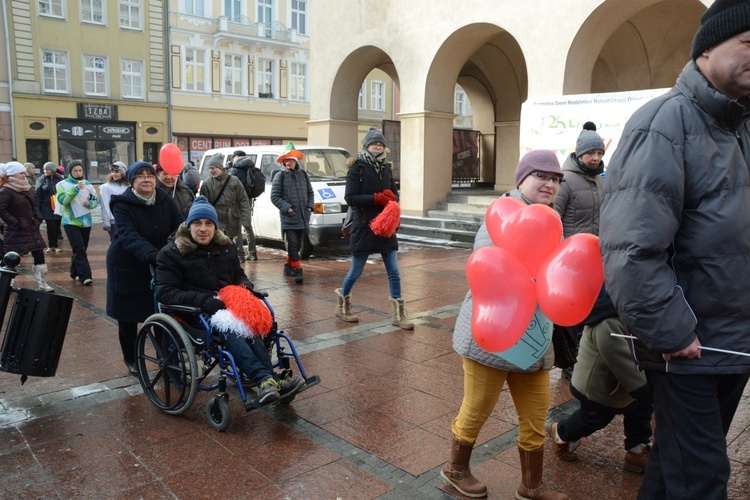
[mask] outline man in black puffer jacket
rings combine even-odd
[[[672,90],[642,106],[627,123],[604,182],[600,234],[607,289],[628,332],[638,338],[633,344],[637,364],[644,370],[654,391],[656,435],[638,498],[726,498],[730,467],[725,439],[750,373],[750,357],[726,351],[750,354],[750,144],[750,76],[750,1],[716,0],[703,16],[692,46],[692,60],[686,65]]]

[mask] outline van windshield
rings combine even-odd
[[[302,163],[305,169],[312,178],[320,177],[335,178],[345,178],[347,173],[346,161],[350,156],[348,152],[336,149],[303,149],[304,156]]]

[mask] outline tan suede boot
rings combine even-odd
[[[519,447],[520,460],[522,473],[521,484],[516,493],[516,500],[569,500],[569,496],[566,494],[547,489],[542,477],[544,450],[543,448],[533,451],[528,451],[524,450]]]
[[[355,323],[359,321],[358,317],[352,313],[351,306],[351,293],[345,296],[342,295],[340,288],[335,290],[335,293],[337,297],[337,305],[335,315],[340,319],[346,322]]]
[[[481,498],[487,496],[487,487],[472,475],[469,465],[471,456],[473,449],[473,444],[463,443],[454,437],[451,446],[451,456],[450,460],[442,469],[440,473],[442,477],[463,495],[474,498]]]
[[[406,312],[403,298],[390,298],[392,313],[392,324],[406,330],[410,330],[414,328],[414,324],[409,320]]]

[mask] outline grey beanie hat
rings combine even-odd
[[[379,142],[386,146],[387,146],[385,139],[383,135],[380,131],[373,127],[368,130],[368,131],[364,139],[363,144],[363,148],[366,149],[373,143]]]
[[[582,132],[580,133],[576,143],[575,154],[577,158],[588,152],[595,150],[605,151],[605,145],[600,135],[596,131],[596,125],[592,122],[589,121],[584,124]]]
[[[57,168],[57,165],[53,162],[49,161],[45,163],[44,162],[43,169],[45,170],[49,170],[53,172],[53,173],[56,172]]]
[[[694,37],[691,49],[691,56],[694,61],[706,50],[740,33],[750,30],[750,0],[716,0],[701,17],[701,24]]]
[[[126,176],[127,171],[127,167],[128,168],[126,164],[120,161],[117,161],[112,164],[112,168],[117,168],[120,173],[124,176]]]
[[[225,168],[224,159],[224,155],[221,153],[215,153],[209,160],[208,165],[209,167],[213,166],[218,167],[223,169]]]

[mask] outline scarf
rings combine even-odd
[[[141,200],[147,205],[154,205],[156,196],[156,188],[151,196],[147,197],[140,195],[135,189],[131,187],[131,189],[133,193],[137,198]]]
[[[5,181],[5,185],[11,189],[17,192],[22,192],[31,190],[31,186],[26,178],[22,179],[15,177],[8,177]]]
[[[385,152],[380,153],[376,158],[369,150],[364,150],[358,154],[358,159],[359,159],[373,166],[375,169],[378,175],[382,177],[382,171],[385,166],[386,154]]]
[[[576,157],[575,160],[576,163],[581,172],[588,176],[592,176],[601,175],[604,171],[604,162],[600,161],[599,167],[595,168],[591,168],[583,163]]]

